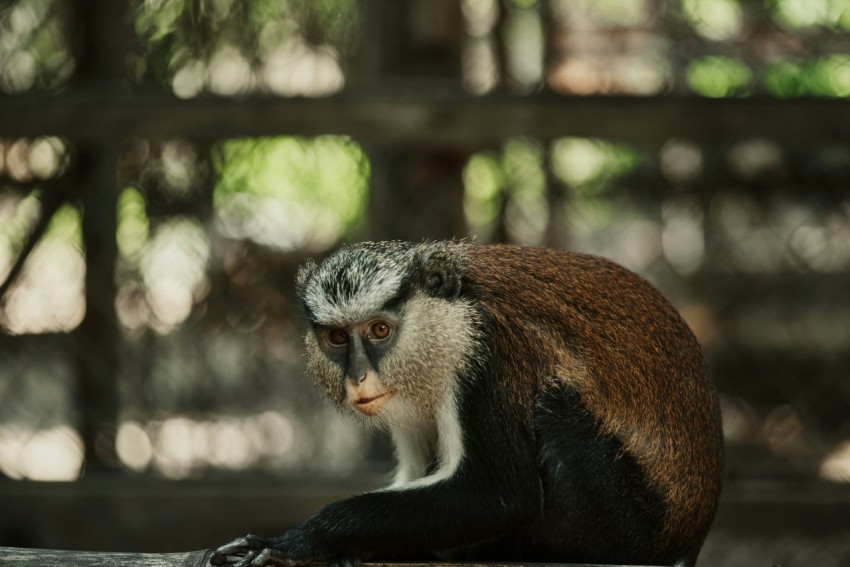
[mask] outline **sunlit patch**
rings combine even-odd
[[[120,461],[130,469],[136,471],[153,470],[169,478],[187,478],[206,468],[241,470],[256,468],[277,469],[298,464],[304,460],[306,447],[298,445],[295,425],[289,417],[275,411],[267,411],[257,415],[216,419],[193,419],[177,416],[144,424],[132,421],[121,423],[116,440],[116,448]]]
[[[116,237],[118,248],[123,260],[132,262],[138,259],[148,242],[150,234],[150,225],[146,210],[146,206],[144,198],[136,188],[128,188],[121,192],[117,207],[117,228]]]
[[[651,4],[644,0],[564,0],[549,2],[550,20],[549,49],[546,73],[547,84],[556,92],[578,95],[605,94],[646,95],[660,94],[671,84],[674,74],[665,42],[653,34],[646,31],[653,15]]]
[[[243,54],[236,47],[226,46],[214,53],[209,62],[207,70],[208,82],[210,91],[218,95],[231,96],[247,91],[250,87],[252,82],[252,76],[250,64]]]
[[[541,21],[537,12],[533,10],[521,9],[509,10],[504,16],[504,41],[510,48],[506,50],[508,73],[511,79],[519,86],[526,89],[532,88],[543,80],[543,66],[544,36]]]
[[[719,400],[722,416],[722,423],[724,436],[727,441],[735,443],[751,442],[757,433],[759,426],[759,419],[752,407],[744,399],[720,393]]]
[[[818,26],[842,28],[846,29],[850,28],[850,16],[847,12],[846,3],[841,1],[827,0],[775,0],[768,5],[773,12],[773,19],[783,27],[791,29],[805,29]]]
[[[707,39],[721,41],[731,39],[739,35],[743,28],[743,14],[739,3],[734,0],[683,0],[683,13],[685,18],[699,35]]]
[[[687,81],[690,88],[697,94],[712,98],[722,98],[747,94],[753,79],[753,74],[747,64],[740,60],[728,57],[708,56],[691,60],[687,67]]]
[[[337,136],[322,136],[309,141],[286,137],[225,141],[216,149],[218,180],[214,192],[218,226],[222,233],[233,238],[247,238],[279,249],[290,250],[302,247],[317,250],[328,248],[362,218],[368,189],[369,164],[361,148],[346,138]]]
[[[763,438],[769,448],[776,454],[789,454],[793,453],[802,439],[803,425],[796,410],[789,405],[783,405],[773,409],[765,419],[763,427]]]
[[[207,267],[210,251],[206,233],[197,221],[177,218],[158,226],[149,244],[144,250],[140,264],[143,280],[146,286],[148,303],[155,318],[150,324],[160,332],[167,333],[183,322],[190,314],[197,295],[207,288]]]
[[[14,181],[21,182],[58,177],[66,169],[69,161],[69,151],[67,143],[58,137],[43,136],[34,139],[22,138],[0,141],[0,174],[5,174]]]
[[[545,192],[544,149],[537,142],[527,139],[512,139],[505,144],[502,155],[502,166],[510,196],[505,207],[505,227],[512,241],[526,245],[539,245],[543,239],[546,224],[539,221],[548,216],[548,205]]]
[[[639,159],[638,153],[624,145],[611,143],[596,139],[568,137],[559,139],[552,144],[551,155],[553,173],[569,185],[584,188],[588,186],[596,186],[614,181],[619,177],[630,172],[637,166]]]
[[[835,448],[822,462],[820,468],[820,476],[825,479],[838,482],[850,483],[850,441],[844,441]]]
[[[345,77],[339,63],[335,49],[329,46],[312,47],[299,38],[294,38],[282,43],[267,55],[263,71],[263,76],[268,89],[275,94],[287,96],[326,96],[341,90],[345,83]]]
[[[468,36],[464,45],[462,64],[462,72],[464,85],[467,90],[475,94],[484,94],[497,86],[499,78],[499,72],[494,40],[492,36],[496,24],[498,20],[499,10],[495,0],[462,0],[461,7]]]
[[[51,90],[62,85],[70,76],[73,66],[73,61],[68,33],[71,27],[67,21],[68,11],[55,8],[62,0],[4,2],[0,11],[2,18],[2,40],[0,46],[0,93],[21,93],[32,89]]]
[[[769,273],[785,269],[799,270],[801,266],[808,270],[830,273],[846,270],[850,263],[850,229],[847,222],[850,208],[833,208],[816,212],[791,199],[776,198],[769,209],[765,210],[752,197],[743,194],[719,193],[713,197],[710,207],[718,233],[721,237],[735,244],[727,250],[729,263],[746,273]]]
[[[188,476],[192,471],[192,467],[195,461],[195,452],[200,445],[196,442],[196,430],[195,423],[184,417],[174,417],[161,422],[155,430],[153,445],[154,458],[158,468],[165,476],[173,478],[182,478]]]
[[[671,266],[680,274],[687,275],[694,273],[702,264],[705,257],[705,244],[702,206],[699,198],[687,194],[669,198],[661,204],[663,222],[662,245],[665,257]]]
[[[251,465],[257,458],[258,448],[254,446],[245,421],[225,420],[210,424],[205,424],[201,430],[202,434],[206,437],[206,453],[211,464],[219,467],[231,469],[244,469]]]
[[[544,150],[535,140],[517,138],[508,141],[499,155],[481,152],[472,157],[464,170],[465,193],[464,198],[464,210],[471,234],[488,239],[496,227],[494,223],[504,212],[504,227],[511,241],[527,245],[539,245],[544,238],[545,224],[539,220],[548,216],[549,212],[545,191]]]
[[[75,430],[65,424],[48,429],[38,430],[27,426],[3,425],[0,428],[0,472],[13,479],[25,479],[37,481],[73,481],[79,477],[83,462],[83,448],[81,439]]]
[[[129,468],[135,471],[141,471],[146,469],[152,460],[153,454],[153,450],[150,438],[147,432],[138,422],[123,422],[118,430],[116,438],[116,451],[119,458],[122,463]]]
[[[85,274],[85,262],[80,249],[80,218],[77,210],[68,206],[61,209],[55,214],[44,240],[35,248],[18,280],[10,290],[3,311],[0,315],[0,322],[10,333],[17,334],[71,331],[79,325],[85,313],[84,278]],[[0,240],[4,237],[0,231]]]
[[[464,212],[471,234],[487,237],[494,229],[494,223],[498,219],[500,211],[500,197],[503,189],[504,177],[498,157],[489,152],[482,152],[472,156],[463,171],[464,189]]]
[[[727,155],[727,160],[734,171],[739,175],[745,178],[753,178],[764,177],[770,174],[780,171],[783,166],[783,152],[781,147],[774,141],[762,138],[751,138],[734,144],[730,148]]]
[[[659,153],[659,165],[661,173],[666,179],[675,184],[695,181],[701,175],[703,167],[703,156],[699,145],[691,141],[678,138],[672,138],[663,145]]]
[[[175,95],[180,98],[187,99],[192,98],[198,95],[203,91],[206,71],[206,66],[203,61],[196,60],[188,63],[177,71],[172,79],[172,89]]]
[[[12,267],[15,255],[22,247],[28,234],[39,217],[41,209],[41,202],[33,195],[21,198],[13,194],[0,194],[0,274],[4,277]]]
[[[142,71],[151,63],[151,50],[158,55],[164,50],[167,54],[170,87],[176,96],[187,100],[208,91],[221,96],[236,96],[248,93],[272,93],[285,96],[324,96],[340,91],[345,83],[345,76],[341,63],[356,21],[356,2],[334,2],[332,10],[327,3],[297,3],[275,2],[250,10],[240,9],[231,2],[215,2],[210,4],[187,26],[188,19],[180,18],[186,8],[182,2],[166,2],[152,0],[139,5],[136,19],[136,33],[148,53],[134,61]],[[205,48],[185,35],[197,33],[188,26],[200,26],[206,41]],[[163,37],[175,38],[169,42],[179,47],[161,49]],[[239,39],[243,33],[257,41],[248,45]],[[242,30],[234,36],[233,29]]]

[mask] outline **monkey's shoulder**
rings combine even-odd
[[[497,244],[481,246],[468,246],[466,252],[471,269],[479,273],[487,271],[503,271],[523,273],[537,277],[548,274],[556,278],[568,277],[572,274],[586,276],[614,277],[637,280],[641,279],[638,275],[614,261],[598,255],[541,247],[533,247],[514,245]]]
[[[574,305],[590,308],[603,304],[616,309],[645,306],[653,306],[669,313],[671,307],[664,297],[644,278],[625,267],[609,259],[596,255],[538,247],[528,247],[509,245],[491,245],[487,246],[470,246],[467,250],[468,267],[466,271],[467,282],[471,290],[492,297],[504,296],[532,301],[545,298],[551,308],[551,302],[568,302]]]

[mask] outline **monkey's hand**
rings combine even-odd
[[[357,567],[360,563],[359,558],[347,557],[333,557],[331,553],[323,551],[321,545],[317,545],[317,538],[312,538],[300,529],[296,528],[277,538],[271,538],[250,534],[236,539],[216,549],[209,560],[213,566],[225,565],[236,567],[260,567],[264,566],[295,567],[315,561],[327,561],[328,565],[334,567]]]
[[[210,564],[215,566],[224,565],[231,565],[240,567],[250,565],[265,550],[270,548],[273,544],[273,539],[253,534],[249,534],[245,536],[237,538],[230,542],[217,548],[210,558]]]

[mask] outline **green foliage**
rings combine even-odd
[[[464,171],[465,198],[464,209],[471,233],[486,240],[493,229],[504,206],[509,238],[518,242],[536,244],[542,236],[541,227],[545,227],[549,214],[546,190],[546,149],[533,139],[517,138],[508,141],[500,153],[480,152],[470,159]],[[610,199],[603,193],[620,178],[635,171],[645,159],[639,152],[628,146],[595,139],[569,137],[556,140],[549,148],[549,162],[554,177],[572,189],[569,204],[573,212],[579,211],[583,224],[595,226],[609,222],[613,213]]]
[[[144,197],[134,188],[127,188],[121,193],[117,207],[117,242],[120,253],[126,259],[138,259],[149,239],[150,227]]]
[[[32,225],[36,222],[41,210],[41,204],[36,194],[32,194],[20,199],[6,197],[0,200],[0,255],[3,251],[2,248],[6,248],[13,254],[18,254],[21,250]]]
[[[53,91],[63,86],[70,79],[74,64],[67,24],[71,13],[67,3],[50,0],[20,0],[16,2],[0,3],[0,79],[0,92],[17,93],[33,90]]]
[[[500,153],[484,152],[474,155],[469,161],[464,171],[464,181],[465,187],[464,208],[467,222],[473,234],[485,236],[492,231],[505,201],[507,205],[508,220],[524,217],[545,214],[545,176],[543,160],[543,148],[536,141],[525,138],[515,138],[506,142]],[[515,221],[514,227],[518,233],[529,233],[522,224],[527,224],[524,219]],[[533,224],[544,225],[538,217]]]
[[[51,221],[45,234],[46,239],[72,245],[79,249],[82,249],[81,215],[79,210],[76,206],[70,205],[64,205],[55,212]]]
[[[713,40],[727,40],[733,38],[741,31],[743,24],[743,16],[739,2],[735,0],[682,0],[682,9],[684,17],[700,36]]]
[[[804,62],[781,61],[773,65],[765,72],[764,79],[765,87],[770,94],[785,98],[804,96],[809,96],[833,98],[845,98],[850,96],[850,55],[835,55]]]
[[[464,196],[464,210],[468,224],[475,228],[484,227],[494,222],[499,213],[501,191],[504,184],[504,177],[498,157],[490,152],[483,152],[475,155],[470,159],[463,173],[465,191]]]
[[[640,156],[635,150],[627,146],[594,139],[569,137],[557,140],[551,145],[553,174],[568,185],[579,189],[582,194],[593,194],[605,189],[619,178],[635,170],[640,163]]]
[[[714,98],[721,98],[744,95],[748,92],[752,79],[752,72],[744,63],[731,58],[715,56],[709,56],[692,61],[687,67],[687,79],[689,87],[696,93],[703,96]]]
[[[228,140],[218,146],[214,160],[218,180],[214,190],[214,205],[225,222],[245,234],[283,247],[295,242],[314,246],[330,244],[362,222],[368,192],[369,162],[360,147],[347,138],[339,136],[323,136],[310,140],[288,137]],[[263,222],[276,222],[266,215],[272,214],[279,207],[280,219],[288,221],[289,226],[278,227],[264,226]],[[286,236],[271,236],[267,231],[288,230]],[[262,234],[251,231],[260,226]]]
[[[846,0],[769,0],[768,3],[774,19],[780,26],[792,30],[803,30],[817,27],[840,30],[850,30],[850,3]]]
[[[622,178],[636,171],[645,160],[645,156],[632,147],[597,139],[568,137],[557,140],[551,146],[551,166],[554,175],[574,191],[564,205],[563,217],[568,224],[570,232],[578,237],[604,229],[622,217],[622,202],[611,198],[609,191]]]
[[[537,141],[525,138],[516,138],[508,141],[504,147],[502,157],[502,168],[507,183],[515,195],[532,197],[542,195],[545,190],[545,174],[543,168],[543,149]]]
[[[258,72],[265,58],[276,48],[295,41],[314,46],[330,46],[338,53],[346,54],[351,47],[357,24],[357,3],[353,0],[254,0],[250,2],[231,0],[138,0],[135,15],[135,30],[143,55],[136,60],[138,79],[169,83],[180,70],[199,62],[207,62],[219,51],[233,49]]]

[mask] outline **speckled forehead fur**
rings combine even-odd
[[[298,272],[297,287],[299,298],[312,322],[324,325],[340,325],[359,321],[379,311],[387,302],[399,292],[406,276],[410,271],[410,264],[414,258],[417,245],[409,242],[392,241],[388,242],[364,242],[343,248],[318,265],[310,261]]]

